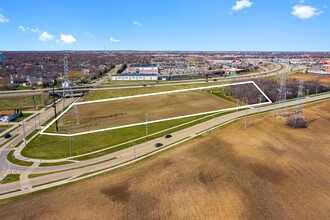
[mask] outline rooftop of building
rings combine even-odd
[[[112,75],[115,76],[158,76],[158,74],[119,74],[117,75]]]
[[[14,114],[14,110],[2,110],[1,112],[0,110],[0,115],[3,116],[12,116]]]
[[[129,68],[130,67],[156,67],[156,64],[130,64]]]

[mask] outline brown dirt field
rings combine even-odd
[[[95,178],[26,198],[0,206],[1,219],[164,219],[328,219],[330,208],[330,166],[329,162],[330,138],[330,101],[306,106],[306,116],[309,122],[309,128],[296,130],[285,126],[285,120],[274,120],[270,114],[263,116],[248,119],[248,129],[243,129],[243,121],[236,122],[210,134],[172,149],[139,163]]]
[[[74,125],[74,133],[81,132],[91,129],[93,130],[124,125],[144,122],[146,118],[146,113],[148,113],[148,120],[150,121],[185,115],[234,107],[237,105],[233,102],[227,101],[217,96],[204,91],[190,91],[188,92],[184,92],[169,94],[122,100],[118,100],[93,104],[78,105],[78,107],[80,118],[80,125]],[[72,123],[73,119],[73,110],[70,110],[65,124]],[[93,125],[90,129],[89,125]]]
[[[294,75],[290,75],[289,78],[294,78],[298,80],[302,80],[307,81],[312,80],[316,80],[320,81],[320,83],[326,86],[330,86],[330,77],[322,76],[318,76],[303,74],[292,74]]]

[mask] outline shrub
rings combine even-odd
[[[308,127],[305,117],[300,117],[302,116],[296,117],[294,116],[296,115],[291,115],[291,116],[287,118],[287,120],[286,124],[291,127],[296,128],[306,128]]]

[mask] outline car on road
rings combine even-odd
[[[10,133],[8,133],[4,135],[4,138],[7,139],[12,137]]]
[[[165,136],[166,140],[167,139],[172,137],[172,135],[168,134],[166,135]]]
[[[145,83],[143,86],[144,87],[146,87]]]
[[[155,147],[160,147],[164,145],[161,143],[157,143],[156,142]]]
[[[217,81],[217,79],[213,79],[213,81]]]

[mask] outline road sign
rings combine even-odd
[[[135,70],[138,75],[140,73],[140,69],[136,68]]]

